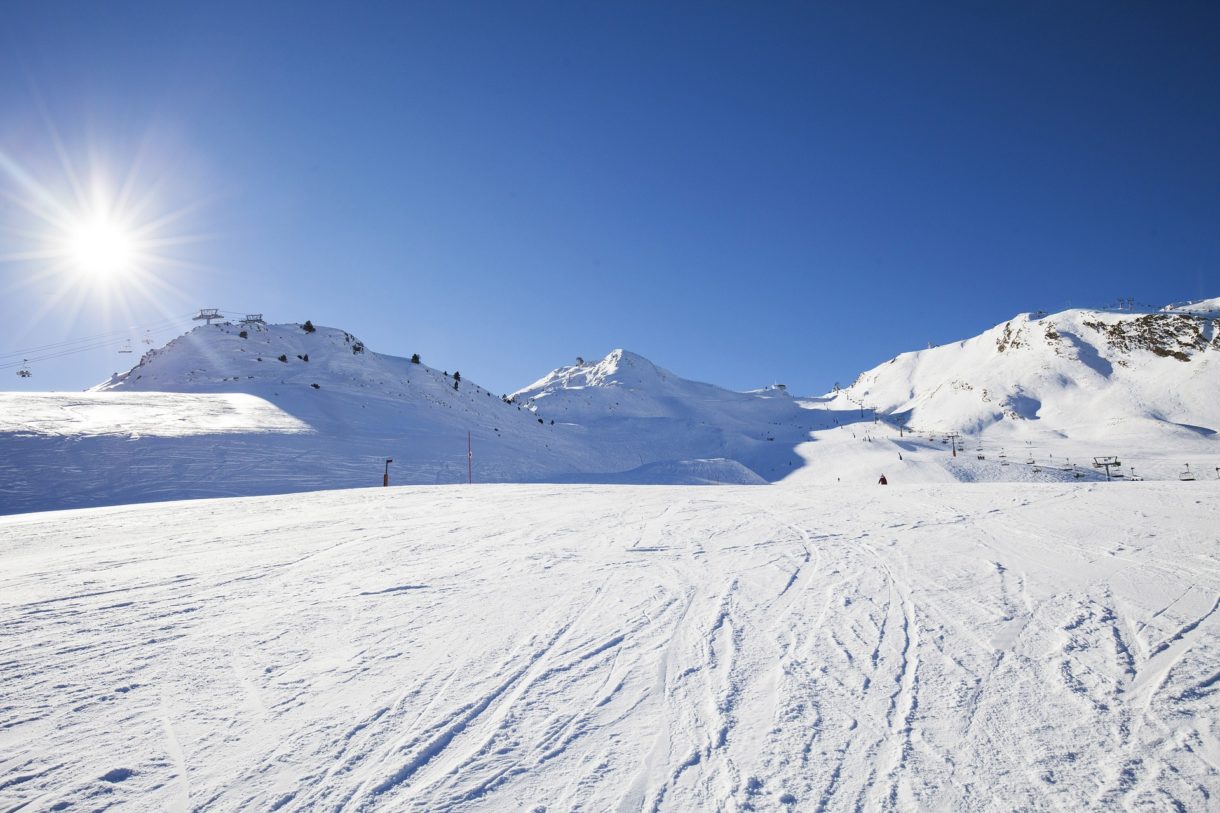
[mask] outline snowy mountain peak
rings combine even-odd
[[[222,323],[198,327],[143,356],[135,367],[92,389],[101,392],[244,393],[262,398],[313,426],[329,426],[341,435],[364,434],[374,439],[402,431],[402,426],[430,427],[433,432],[452,432],[464,438],[466,432],[481,429],[497,434],[536,423],[537,418],[527,410],[515,408],[457,372],[441,371],[415,360],[374,352],[350,332],[307,323],[258,325]]]
[[[622,349],[615,349],[598,361],[588,363],[579,357],[575,364],[558,368],[537,381],[514,394],[514,398],[524,395],[526,399],[538,396],[544,391],[556,388],[569,389],[579,389],[587,387],[638,387],[665,380],[673,375],[663,370],[641,355]]]
[[[243,324],[221,323],[197,327],[174,339],[164,346],[146,352],[135,367],[97,386],[94,390],[241,391],[264,384],[311,383],[338,385],[359,385],[369,380],[384,381],[389,367],[399,368],[408,361],[367,351],[362,341],[345,330],[306,324]]]
[[[1166,311],[1190,313],[1215,317],[1220,317],[1220,297],[1205,299],[1191,300],[1175,303],[1166,306],[1161,310]]]
[[[863,374],[836,397],[898,416],[915,427],[976,432],[1016,422],[1038,421],[1049,430],[1076,436],[1112,437],[1116,432],[1199,435],[1213,433],[1220,424],[1220,412],[1212,395],[1220,384],[1220,313],[1212,309],[1220,300],[1206,300],[1159,310],[1075,309],[1053,314],[1021,314],[968,340],[903,354]]]

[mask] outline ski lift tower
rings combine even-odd
[[[242,325],[253,327],[266,324],[262,314],[246,314],[244,318],[240,321]]]
[[[201,309],[199,313],[191,319],[195,321],[205,321],[207,325],[210,325],[213,320],[219,320],[223,318],[217,309],[213,308],[211,309]]]
[[[1094,462],[1093,464],[1094,468],[1104,468],[1107,476],[1107,481],[1111,481],[1111,468],[1118,468],[1122,465],[1117,456],[1102,456],[1093,458]]]

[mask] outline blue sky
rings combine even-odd
[[[1122,295],[1153,304],[1220,293],[1220,6],[1201,3],[553,3],[171,4],[9,3],[0,40],[0,313],[6,328],[0,354],[113,331],[109,345],[37,364],[28,381],[3,370],[5,388],[80,389],[132,362],[116,352],[121,336],[171,338],[182,316],[201,307],[263,312],[271,321],[312,321],[347,329],[381,352],[412,354],[502,392],[526,385],[555,366],[625,346],[682,375],[739,389],[783,380],[799,392],[821,392],[900,352],[972,335],[1020,311],[1104,304]],[[28,201],[42,194],[78,210],[77,190],[101,176],[145,207],[137,214],[156,242],[138,275],[95,284],[30,251],[51,241]]]

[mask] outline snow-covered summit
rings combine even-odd
[[[1166,306],[1161,310],[1169,312],[1183,312],[1220,317],[1220,297],[1205,299],[1191,300],[1175,303]]]
[[[618,348],[599,360],[560,367],[512,396],[512,401],[550,419],[584,428],[586,437],[608,458],[638,459],[641,464],[662,461],[692,461],[700,457],[736,461],[769,481],[785,477],[800,461],[791,450],[805,439],[817,417],[790,398],[778,398],[776,389],[742,393],[681,377],[635,353]]]
[[[615,349],[598,361],[588,363],[578,360],[576,364],[558,368],[529,386],[514,393],[512,399],[554,417],[571,421],[582,422],[610,417],[637,417],[642,418],[683,417],[703,403],[740,403],[753,399],[746,394],[732,392],[713,385],[684,379],[654,364],[643,356],[621,349]]]
[[[356,336],[344,330],[305,323],[258,325],[222,323],[195,328],[158,349],[149,350],[134,367],[93,388],[96,392],[121,391],[205,393],[247,393],[268,399],[293,414],[306,416],[310,422],[324,422],[345,431],[392,433],[409,413],[414,425],[462,424],[470,428],[488,427],[500,430],[510,423],[536,420],[525,411],[512,408],[487,390],[461,377],[458,371],[439,370],[414,360],[372,351]]]
[[[672,376],[668,371],[662,370],[641,355],[622,349],[615,349],[598,361],[587,363],[581,358],[573,365],[558,368],[532,384],[520,390],[518,394],[549,390],[557,387],[573,389],[594,386],[643,386]]]
[[[135,367],[93,388],[98,391],[127,390],[190,392],[205,391],[250,391],[272,386],[312,386],[346,389],[380,390],[385,394],[402,393],[402,386],[413,374],[418,383],[446,377],[423,364],[412,364],[408,359],[371,352],[358,337],[339,329],[307,324],[242,324],[221,323],[195,328],[162,347],[148,351]]]
[[[1141,433],[1211,435],[1220,424],[1220,407],[1214,395],[1220,391],[1220,330],[1207,309],[1220,300],[1209,300],[1184,308],[1147,313],[1076,309],[1053,314],[1021,314],[970,339],[901,355],[860,375],[852,385],[838,394],[837,398],[898,416],[915,427],[978,432],[1000,424],[1037,422],[1048,430],[1075,437]]]

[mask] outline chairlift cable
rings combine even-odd
[[[32,353],[36,353],[67,348],[74,345],[111,341],[129,335],[134,330],[159,330],[182,322],[189,318],[184,316],[164,319],[150,324],[125,326],[108,332],[36,346],[18,349],[7,353],[0,353],[0,360],[27,356]]]
[[[28,349],[19,362],[12,356],[0,356],[0,371],[22,366],[30,362],[41,362],[112,347],[119,343],[121,338],[128,335],[130,331],[125,329],[107,334],[99,334],[88,339],[80,339],[44,346],[38,349]],[[167,320],[155,324],[149,330],[155,329],[160,330],[173,324],[178,320]],[[131,340],[127,338],[120,348],[130,346]],[[39,349],[46,352],[38,352]],[[2,360],[7,358],[12,360]]]

